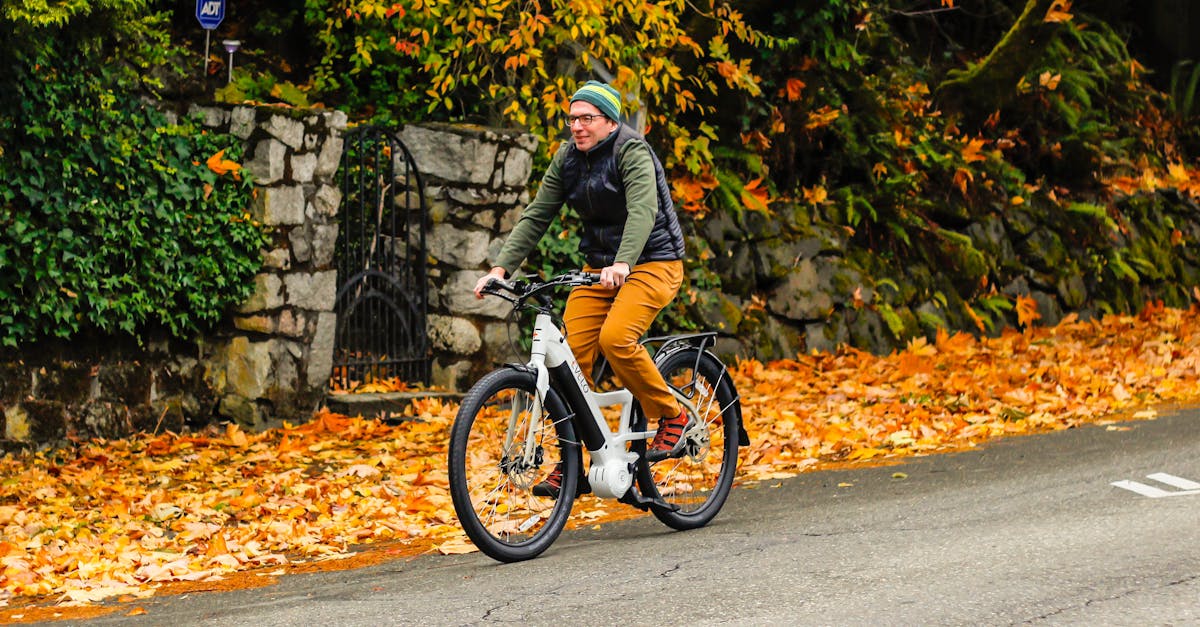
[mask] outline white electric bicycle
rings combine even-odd
[[[603,392],[593,391],[554,320],[554,289],[599,283],[599,275],[571,272],[543,282],[490,282],[482,292],[510,300],[515,311],[536,310],[529,363],[511,364],[485,375],[467,392],[453,425],[449,447],[449,483],[454,506],[462,528],[482,552],[503,563],[531,559],[546,550],[563,530],[577,495],[587,491],[652,512],[660,521],[677,530],[693,529],[709,523],[725,503],[736,472],[738,447],[749,443],[742,424],[739,398],[725,365],[707,349],[715,340],[715,332],[643,339],[654,352],[655,362],[690,419],[683,436],[685,444],[678,456],[650,464],[643,457],[649,439],[655,435],[631,393],[623,388]],[[561,472],[561,484],[554,495],[539,496],[533,488],[557,469]],[[584,477],[581,447],[587,449],[591,464]],[[600,386],[606,378],[602,361],[593,380]],[[603,408],[616,420],[616,430],[611,430]]]

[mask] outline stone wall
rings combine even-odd
[[[140,345],[111,338],[92,338],[32,347],[0,360],[0,413],[4,421],[0,445],[9,449],[71,438],[118,437],[136,431],[177,430],[229,419],[251,428],[263,428],[284,419],[304,421],[324,399],[332,367],[337,320],[334,310],[337,286],[335,251],[342,195],[335,181],[348,121],[344,114],[268,107],[195,107],[208,126],[245,140],[244,165],[257,186],[251,214],[270,229],[272,243],[255,278],[255,294],[208,336],[190,341],[159,340]],[[433,384],[460,391],[495,362],[512,360],[505,323],[508,307],[498,299],[476,300],[471,292],[476,278],[486,271],[489,250],[494,252],[528,198],[525,190],[538,142],[529,134],[472,127],[408,126],[401,133],[423,177],[430,218],[427,245],[431,265],[428,328],[433,347]]]
[[[345,114],[305,112],[276,108],[237,107],[233,108],[193,108],[209,126],[245,141],[244,169],[252,174],[256,187],[251,215],[270,229],[272,245],[263,255],[263,268],[255,278],[256,293],[207,336],[189,341],[158,339],[142,345],[118,338],[94,337],[28,347],[0,365],[0,406],[4,418],[3,441],[7,448],[68,438],[117,437],[136,431],[177,430],[228,418],[250,427],[262,427],[283,418],[296,418],[312,412],[323,396],[331,369],[336,281],[333,259],[340,195],[334,181],[342,150],[341,132],[347,127]]]
[[[900,260],[852,247],[846,230],[819,222],[804,207],[774,206],[774,220],[752,211],[733,217],[718,213],[699,223],[682,216],[691,249],[711,252],[701,264],[719,277],[722,291],[691,291],[688,315],[701,326],[720,332],[718,353],[766,360],[848,344],[884,353],[938,327],[979,332],[964,300],[977,285],[962,278],[986,273],[1003,297],[1033,297],[1046,324],[1053,324],[1066,312],[1131,311],[1154,299],[1185,306],[1200,278],[1200,252],[1179,243],[1200,240],[1200,209],[1192,198],[1159,193],[1112,202],[1107,211],[1123,228],[1118,232],[1088,212],[1035,212],[1029,208],[979,209],[957,228],[969,245]],[[343,114],[278,108],[197,108],[212,128],[226,130],[246,142],[244,165],[258,185],[251,213],[273,234],[251,297],[209,336],[190,341],[159,340],[140,345],[101,337],[34,347],[0,359],[1,446],[10,448],[71,438],[116,437],[135,431],[177,430],[229,419],[256,429],[284,419],[303,421],[326,397],[337,327],[335,250],[342,199],[335,181],[348,121]],[[528,201],[527,185],[538,143],[530,134],[477,127],[429,125],[404,127],[399,133],[421,173],[429,215],[427,242],[430,266],[427,329],[431,339],[432,384],[458,392],[499,363],[525,360],[511,348],[522,330],[508,323],[509,305],[498,298],[475,299],[472,289]],[[1015,322],[1011,310],[994,316],[990,333]],[[1103,261],[1137,258],[1137,275]]]
[[[719,276],[723,291],[704,292],[696,298],[695,317],[723,334],[718,346],[725,355],[734,353],[767,361],[812,351],[833,351],[846,344],[884,355],[918,336],[932,337],[939,328],[988,336],[1020,324],[1013,304],[1018,296],[1036,302],[1041,325],[1054,325],[1070,312],[1086,319],[1110,312],[1137,312],[1147,303],[1161,301],[1171,307],[1188,307],[1200,282],[1200,250],[1186,243],[1200,240],[1200,203],[1176,191],[1159,191],[1111,200],[1100,214],[1043,207],[973,207],[951,230],[959,236],[902,257],[853,244],[846,229],[816,220],[807,207],[777,203],[771,221],[752,211],[737,217],[715,213],[695,230],[715,254],[707,265]]]

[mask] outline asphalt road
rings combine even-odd
[[[509,623],[532,624],[942,625],[1013,624],[1095,625],[1200,624],[1200,488],[1158,473],[1200,483],[1200,411],[1183,411],[1156,420],[1006,439],[962,453],[915,458],[895,466],[819,472],[734,491],[725,509],[708,528],[674,533],[650,517],[565,534],[544,556],[530,562],[503,566],[480,554],[424,557],[351,571],[284,577],[278,585],[247,591],[152,598],[137,603],[149,612],[136,618],[116,614],[87,622],[91,625],[447,625]],[[1128,479],[1159,490],[1155,498],[1111,484]]]

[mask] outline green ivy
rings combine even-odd
[[[253,189],[248,179],[216,174],[204,162],[221,149],[230,160],[239,161],[241,140],[204,130],[193,120],[170,124],[165,114],[144,102],[144,84],[130,66],[111,60],[100,38],[86,46],[59,38],[63,31],[51,25],[29,30],[44,37],[26,49],[6,45],[5,92],[0,98],[0,226],[0,344],[12,347],[46,338],[70,338],[85,332],[121,333],[143,340],[160,328],[179,338],[191,335],[217,320],[252,292],[251,279],[259,268],[266,234],[246,213]]]

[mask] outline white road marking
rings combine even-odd
[[[1169,491],[1153,486],[1130,480],[1124,480],[1112,482],[1113,486],[1129,490],[1150,498],[1157,498],[1195,495],[1200,494],[1200,483],[1165,473],[1148,474],[1146,478],[1180,489],[1179,491]]]
[[[1168,474],[1164,473],[1157,473],[1146,476],[1147,478],[1176,487],[1182,490],[1200,490],[1200,483]]]

